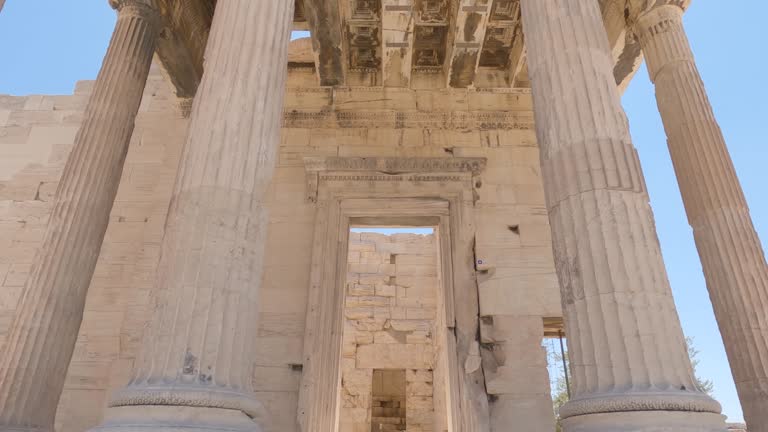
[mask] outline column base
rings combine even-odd
[[[105,419],[101,424],[88,432],[206,432],[262,432],[262,428],[255,419],[249,417],[239,410],[212,408],[176,406],[122,406],[109,408],[105,414]]]
[[[722,432],[726,431],[725,419],[723,415],[712,413],[682,412],[667,411],[636,411],[632,412],[621,412],[590,414],[571,417],[562,420],[563,432]]]

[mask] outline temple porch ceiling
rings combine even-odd
[[[370,86],[428,88],[530,88],[528,76],[519,0],[295,0],[294,30],[310,30],[312,57],[303,62],[289,61],[289,67],[313,67],[320,86]],[[178,96],[186,98],[194,96],[203,72],[204,52],[213,17],[216,0],[156,0],[166,25],[156,52]],[[627,10],[630,2],[623,0],[599,0],[608,37],[616,63],[614,73],[618,87],[623,91],[642,61],[642,53],[633,35],[627,29]],[[296,44],[297,49],[307,50],[307,44]],[[304,57],[297,52],[291,58]]]

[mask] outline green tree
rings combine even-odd
[[[563,356],[558,352],[553,352],[551,356],[552,361],[559,366],[559,374],[555,382],[555,388],[552,396],[553,400],[553,408],[557,421],[556,428],[556,432],[562,432],[559,416],[559,408],[569,400],[564,371],[562,367],[563,363]],[[686,345],[688,354],[693,368],[695,383],[699,390],[708,395],[712,396],[714,388],[713,382],[709,379],[703,379],[698,375],[697,368],[700,362],[698,357],[700,353],[695,347],[693,338],[686,336]],[[565,365],[570,372],[570,366],[568,358],[568,353],[566,350],[565,355]]]
[[[699,390],[710,396],[713,396],[714,384],[710,379],[702,379],[697,372],[697,367],[700,362],[698,356],[700,352],[694,347],[693,343],[694,341],[692,337],[686,337],[686,344],[689,357],[692,365],[695,382]]]

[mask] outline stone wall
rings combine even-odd
[[[491,409],[506,412],[520,400],[537,409],[520,409],[509,415],[537,421],[531,412],[543,413],[547,407],[541,379],[523,380],[529,370],[547,374],[538,358],[520,356],[517,335],[528,335],[524,341],[535,353],[541,318],[561,315],[535,137],[530,95],[526,90],[498,89],[319,88],[312,70],[290,70],[279,159],[269,199],[271,217],[260,303],[254,385],[269,414],[264,431],[298,432],[297,409],[314,228],[315,206],[305,200],[306,182],[303,164],[304,156],[487,157],[488,166],[478,181],[475,208],[475,255],[488,263],[489,271],[478,275],[479,315],[484,317],[482,353],[491,400]],[[174,96],[158,68],[154,68],[147,87],[105,241],[87,299],[85,315],[57,418],[58,432],[81,432],[98,423],[110,391],[126,382],[153,301],[152,289],[167,209],[188,122],[179,114]],[[0,341],[4,337],[46,225],[52,198],[84,110],[92,83],[82,82],[71,96],[0,96],[0,320]]]
[[[437,259],[435,235],[356,233],[350,235],[348,259],[347,289],[345,303],[345,324],[343,338],[341,432],[372,432],[371,426],[386,421],[380,418],[381,400],[374,399],[373,378],[376,370],[404,370],[405,424],[386,423],[395,426],[407,426],[407,432],[421,432],[432,431],[434,406],[432,372],[435,355],[434,333],[438,290]]]
[[[182,118],[177,109],[177,103],[158,67],[153,67],[144,96],[99,260],[89,291],[84,317],[60,406],[56,427],[58,431],[83,431],[99,423],[108,392],[127,381],[144,324],[150,315],[150,296],[168,206],[188,120]],[[4,338],[36,252],[42,239],[56,189],[91,91],[93,82],[80,82],[71,96],[0,96],[0,282],[0,344]]]

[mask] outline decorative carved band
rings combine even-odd
[[[402,158],[392,157],[319,157],[309,157],[304,159],[306,171],[370,171],[388,174],[419,173],[436,173],[469,172],[476,175],[485,169],[486,159],[481,157],[471,158],[456,157],[452,158],[429,158],[407,157]]]
[[[409,157],[405,158],[387,157],[304,157],[307,185],[307,202],[316,202],[319,184],[319,180],[330,181],[403,182],[430,182],[463,181],[480,174],[485,168],[488,159],[479,157],[427,158]],[[339,174],[345,172],[359,173],[357,174]],[[453,175],[444,174],[458,173]]]
[[[109,407],[132,406],[175,406],[198,407],[238,410],[253,418],[264,418],[265,410],[262,404],[252,396],[241,392],[224,389],[215,389],[199,386],[134,387],[128,386],[114,393],[109,403]]]
[[[462,176],[439,175],[410,175],[406,176],[396,175],[367,175],[363,174],[359,175],[355,174],[350,175],[320,175],[319,179],[327,181],[369,181],[392,182],[405,182],[409,181],[416,182],[433,182],[456,181],[460,181],[464,179]]]
[[[559,413],[562,419],[581,415],[616,412],[645,411],[672,411],[721,413],[721,407],[718,402],[702,393],[642,393],[640,394],[626,394],[602,395],[582,399],[578,398],[571,400],[560,408]]]
[[[337,111],[324,109],[317,111],[305,111],[293,110],[284,112],[283,119],[283,127],[298,128],[393,128],[397,129],[416,128],[449,129],[491,129],[514,130],[532,130],[534,126],[533,112],[527,111],[454,111],[446,112],[404,111]]]

